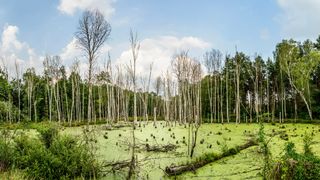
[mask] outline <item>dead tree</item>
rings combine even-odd
[[[89,88],[88,99],[88,112],[87,116],[88,118],[88,122],[90,122],[92,118],[92,86],[93,68],[95,60],[98,58],[99,51],[109,36],[111,31],[111,27],[109,23],[105,19],[103,15],[99,11],[95,10],[96,11],[87,11],[83,13],[82,17],[79,22],[78,30],[75,34],[78,42],[79,47],[83,50],[85,55],[88,60],[89,65],[88,74],[88,84]]]
[[[137,91],[136,78],[136,60],[137,62],[140,46],[140,41],[139,43],[138,38],[137,33],[134,33],[131,29],[130,34],[130,40],[132,55],[132,59],[130,62],[130,66],[127,68],[129,73],[131,77],[131,80],[133,85],[134,103],[133,112],[134,110],[134,120],[132,124],[132,136],[133,140],[132,145],[132,152],[131,163],[128,174],[127,179],[131,179],[131,178],[134,173],[136,161],[135,152],[135,134],[134,132],[135,128],[135,124],[137,121],[137,99],[136,95]]]
[[[20,77],[21,71],[19,65],[17,61],[15,61],[15,65],[16,77],[18,89],[18,122],[20,122],[21,114],[21,96],[20,98],[21,94],[21,86]]]

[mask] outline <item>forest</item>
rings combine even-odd
[[[251,56],[235,49],[235,53],[225,54],[217,49],[208,49],[201,59],[190,56],[191,48],[172,54],[171,65],[162,76],[152,78],[153,70],[157,68],[150,64],[149,69],[144,69],[148,76],[139,76],[136,67],[139,62],[140,43],[138,33],[133,30],[128,34],[132,57],[128,60],[127,64],[115,65],[109,54],[104,64],[96,64],[102,46],[112,36],[110,24],[99,11],[86,11],[82,15],[75,33],[77,44],[88,64],[88,71],[84,74],[80,73],[79,61],[75,60],[68,73],[60,56],[47,54],[43,60],[43,68],[39,74],[35,68],[23,68],[16,61],[14,71],[8,68],[5,59],[0,67],[0,178],[19,179],[156,179],[168,178],[189,179],[195,178],[206,179],[226,177],[230,179],[246,178],[253,179],[319,179],[320,175],[320,125],[320,38],[301,41],[285,39],[274,46],[273,57],[265,58],[258,54]]]

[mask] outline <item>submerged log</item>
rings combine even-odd
[[[205,165],[229,156],[234,155],[238,153],[242,150],[249,148],[249,147],[257,145],[257,144],[255,141],[251,140],[240,146],[236,146],[235,148],[231,148],[227,150],[227,151],[221,154],[219,154],[211,153],[205,154],[196,160],[192,162],[182,165],[175,165],[167,166],[165,169],[165,171],[168,176],[172,176],[181,174],[188,171],[194,171],[199,168],[205,166]]]
[[[112,167],[111,169],[113,172],[118,170],[122,170],[121,169],[129,167],[131,162],[130,160],[122,160],[124,161],[119,161],[105,164],[105,167],[111,166]]]
[[[148,144],[146,144],[146,151],[151,152],[149,151],[160,152],[166,152],[175,150],[178,146],[173,144],[162,145],[158,145],[152,146]]]

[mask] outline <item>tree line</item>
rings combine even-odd
[[[66,68],[62,63],[61,57],[48,55],[43,60],[43,74],[37,74],[35,69],[31,67],[22,72],[19,64],[15,62],[15,72],[13,77],[9,77],[8,69],[5,63],[0,67],[0,122],[12,122],[31,121],[36,122],[45,120],[63,123],[104,121],[108,122],[127,121],[151,121],[164,120],[168,123],[178,123],[182,124],[191,123],[200,125],[203,121],[212,122],[227,123],[233,121],[240,123],[244,122],[275,121],[284,122],[288,119],[296,120],[305,119],[320,119],[320,36],[316,41],[306,40],[301,42],[291,39],[282,41],[276,45],[272,58],[263,59],[260,55],[249,56],[245,53],[236,51],[233,55],[223,54],[218,49],[212,49],[205,53],[201,59],[192,58],[186,50],[173,55],[171,66],[163,75],[152,79],[152,63],[145,78],[137,75],[136,66],[139,62],[139,56],[140,45],[137,34],[131,31],[130,36],[132,59],[128,59],[128,63],[121,65],[112,65],[110,54],[104,66],[98,70],[94,68],[101,48],[110,35],[111,26],[98,11],[92,12],[87,11],[79,21],[78,30],[75,34],[79,47],[82,49],[89,66],[87,74],[82,76],[79,69],[79,61],[76,60],[70,68],[71,72],[67,75]]]

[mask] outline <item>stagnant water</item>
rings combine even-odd
[[[175,151],[167,152],[147,152],[142,149],[138,149],[136,153],[138,158],[137,178],[141,179],[165,179],[170,178],[165,175],[164,170],[166,166],[173,164],[178,164],[191,160],[187,154],[188,129],[184,126],[165,126],[165,122],[157,122],[156,129],[152,122],[146,123],[141,121],[141,126],[135,129],[136,141],[141,147],[147,143],[150,145],[163,145],[171,143],[179,146]],[[260,168],[262,165],[262,157],[258,152],[257,146],[241,151],[239,154],[225,158],[207,165],[193,172],[185,173],[175,178],[180,179],[211,179],[215,178],[234,179],[261,179]],[[194,158],[206,152],[221,152],[222,146],[226,145],[230,147],[243,144],[251,136],[256,136],[259,129],[259,124],[202,124],[199,130],[197,145],[195,151]],[[131,127],[126,127],[110,130],[106,130],[106,125],[96,125],[97,151],[100,160],[106,162],[129,160],[131,156],[130,155],[129,143],[132,142],[132,132]],[[306,132],[313,133],[316,143],[312,147],[313,151],[320,156],[320,126],[311,124],[279,124],[273,125],[269,124],[265,124],[265,131],[267,135],[277,131],[284,131],[288,134],[289,140],[295,143],[298,152],[303,152],[303,136]],[[278,136],[273,137],[270,141],[270,145],[272,157],[279,157],[282,155],[284,146],[287,141],[282,139]],[[114,173],[108,173],[101,179],[125,179],[128,169],[126,168],[121,171]],[[77,135],[81,134],[83,127],[72,127],[64,129],[63,133]]]

